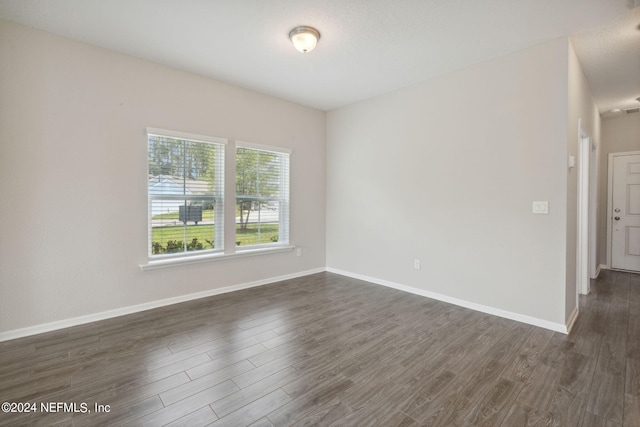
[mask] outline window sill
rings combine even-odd
[[[148,263],[139,265],[140,269],[144,271],[171,267],[222,260],[247,257],[268,254],[293,251],[292,250],[296,247],[291,245],[283,245],[274,247],[240,250],[234,253],[227,254],[221,253],[201,255],[150,261]]]

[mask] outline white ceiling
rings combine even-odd
[[[600,111],[639,106],[634,99],[640,95],[640,8],[631,9],[632,0],[0,0],[0,18],[16,22],[75,39],[213,78],[322,110],[329,110],[384,93],[562,36],[571,36]],[[288,38],[289,31],[297,25],[309,25],[318,29],[322,36],[315,51],[305,54],[295,51]]]

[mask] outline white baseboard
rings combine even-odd
[[[595,275],[595,279],[597,279],[598,278],[600,274],[603,269],[609,269],[609,266],[604,264],[601,264],[597,267]]]
[[[0,332],[0,342],[24,337],[66,328],[134,313],[188,301],[264,285],[326,271],[324,267],[281,276],[220,288],[175,297],[107,311],[63,320],[17,329],[4,332]]]
[[[578,307],[575,307],[568,320],[566,330],[567,328],[567,334],[570,333],[578,317],[579,311]]]
[[[569,329],[566,324],[556,323],[541,319],[484,305],[479,304],[444,295],[384,280],[358,274],[338,269],[327,267],[326,271],[388,287],[418,295],[471,309],[477,311],[509,319],[558,332],[568,334]]]
[[[384,280],[328,267],[314,269],[286,275],[220,288],[175,297],[83,316],[2,332],[0,332],[0,342],[53,331],[84,324],[148,310],[174,304],[264,285],[285,280],[301,277],[326,271],[411,293],[489,314],[567,334],[571,329],[577,318],[578,313],[577,309],[570,315],[567,325],[560,324],[529,316],[475,303],[444,295]]]

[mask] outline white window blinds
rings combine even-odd
[[[289,169],[290,153],[239,142],[236,148],[236,246],[240,247],[262,245],[289,244]]]
[[[224,234],[223,208],[224,168],[224,150],[225,140],[153,129],[148,129],[148,154],[149,254],[152,258],[192,252],[219,251],[223,250]]]

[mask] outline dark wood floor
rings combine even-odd
[[[0,425],[159,425],[266,426],[302,425],[411,426],[415,425],[470,426],[640,426],[640,275],[604,271],[592,287],[592,294],[581,299],[581,315],[569,336],[329,273],[323,273],[31,337],[0,343],[0,402],[37,402],[38,414],[0,413]],[[80,412],[84,401],[91,413],[71,412],[42,413],[38,402],[77,404]],[[109,413],[96,413],[94,404],[110,405]]]

